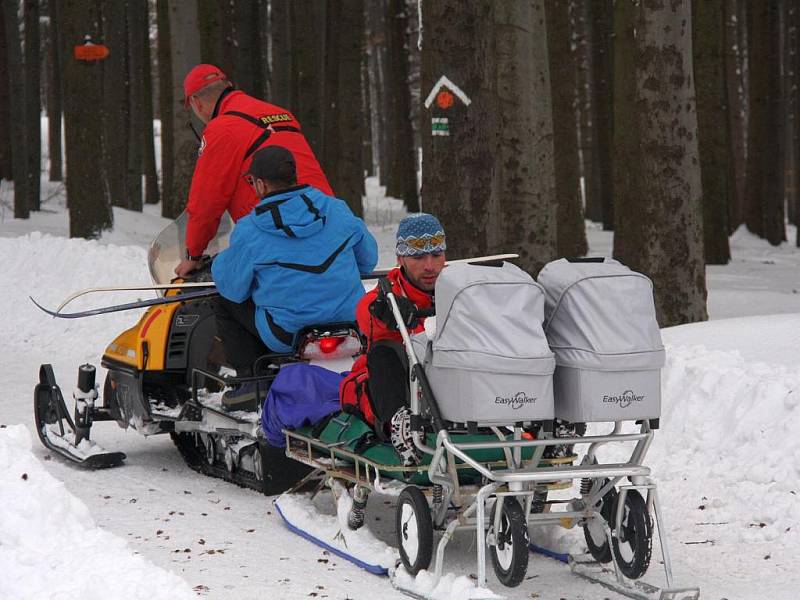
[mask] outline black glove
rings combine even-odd
[[[388,299],[379,294],[369,307],[369,312],[377,319],[385,323],[390,330],[397,330],[398,328],[390,305]],[[417,306],[407,298],[403,296],[395,296],[396,301],[404,323],[408,329],[412,329],[416,327],[418,322],[416,315]]]

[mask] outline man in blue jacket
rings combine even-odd
[[[285,147],[272,145],[256,152],[246,177],[261,199],[252,212],[238,221],[234,229],[229,247],[216,256],[212,265],[213,278],[222,297],[218,302],[217,319],[218,329],[228,360],[240,376],[252,375],[252,365],[259,356],[269,352],[288,352],[292,350],[295,334],[305,326],[330,322],[355,321],[355,308],[364,291],[360,275],[373,271],[378,259],[377,243],[362,220],[354,216],[344,201],[325,194],[310,185],[296,185],[296,165],[293,155]],[[259,404],[253,390],[242,389],[229,392],[223,397],[223,407],[229,410],[255,409]]]

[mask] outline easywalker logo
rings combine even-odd
[[[521,391],[510,397],[506,397],[496,396],[495,403],[497,404],[510,406],[514,410],[519,410],[522,406],[530,404],[536,404],[537,398],[533,396],[527,396],[526,393]]]
[[[631,390],[627,390],[618,396],[612,396],[604,395],[602,402],[607,403],[617,404],[620,408],[625,409],[635,402],[641,402],[645,399],[645,395],[637,395]]]

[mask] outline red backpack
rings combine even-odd
[[[367,369],[366,360],[367,356],[363,353],[354,363],[350,373],[340,384],[339,393],[342,410],[358,416],[371,426],[375,426],[375,416],[369,396],[368,383],[369,374]]]

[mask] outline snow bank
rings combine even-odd
[[[698,522],[727,524],[714,529],[714,540],[736,542],[768,541],[780,546],[797,545],[800,541],[800,532],[796,526],[800,516],[800,448],[796,442],[800,424],[800,368],[746,361],[739,353],[709,350],[702,346],[668,346],[663,385],[665,399],[661,430],[648,460],[664,489],[670,491],[666,499],[674,512],[680,507],[680,515],[672,514],[673,529],[684,529],[684,534],[690,534]]]
[[[175,600],[195,597],[188,585],[180,578],[134,555],[123,540],[97,527],[85,505],[65,490],[64,486],[49,474],[31,452],[31,436],[23,425],[0,428],[0,573],[0,598],[20,600],[63,599],[106,600],[118,598],[150,600]]]

